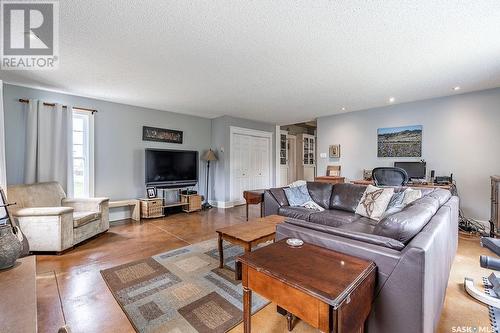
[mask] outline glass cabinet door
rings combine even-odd
[[[281,134],[280,137],[280,164],[283,165],[287,165],[287,138],[286,134]]]

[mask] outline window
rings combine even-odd
[[[92,197],[94,194],[94,175],[93,154],[94,150],[93,143],[93,117],[90,112],[80,111],[75,108],[73,112],[73,195],[76,198]]]

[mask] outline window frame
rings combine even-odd
[[[87,161],[86,166],[88,169],[88,197],[91,198],[95,196],[95,168],[94,163],[95,157],[94,153],[95,153],[94,141],[95,143],[94,134],[94,118],[93,113],[83,110],[77,108],[73,108],[72,122],[75,116],[88,118],[88,130],[87,128],[88,135],[82,139],[87,140],[87,151],[86,149],[87,157]],[[72,172],[74,178],[74,164]],[[72,153],[72,158],[74,162],[74,157]],[[72,147],[74,144],[72,141]],[[73,187],[74,185],[74,179],[73,181]],[[75,195],[72,196],[76,197]],[[73,146],[72,149],[73,152]]]

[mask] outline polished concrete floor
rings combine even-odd
[[[73,333],[110,332],[135,332],[105,284],[100,274],[100,270],[215,237],[215,228],[244,222],[245,207],[241,206],[231,209],[213,209],[209,211],[189,214],[181,213],[159,219],[149,220],[139,223],[128,220],[113,225],[107,233],[91,240],[60,256],[39,255],[37,261],[38,312],[39,332],[54,332],[66,322]],[[465,275],[472,277],[478,282],[482,276],[488,275],[488,271],[479,268],[478,259],[479,255],[488,252],[480,247],[477,238],[468,238],[460,237],[458,255],[454,263],[447,292],[446,301],[438,332],[451,332],[458,327],[485,327],[489,325],[487,308],[467,296],[463,290],[463,279]],[[285,319],[275,312],[275,306],[269,305],[252,317],[253,332],[287,332]],[[297,322],[293,332],[317,332],[313,328],[302,322]],[[251,215],[258,216],[258,210],[255,206],[251,211]],[[241,324],[230,332],[242,332]]]

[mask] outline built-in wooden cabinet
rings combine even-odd
[[[297,152],[301,155],[302,163],[297,163],[297,179],[300,179],[308,181],[314,181],[316,173],[315,171],[316,163],[316,139],[314,135],[306,134],[297,134]]]
[[[288,165],[288,158],[287,139],[287,133],[283,131],[281,131],[280,138],[280,165]]]

